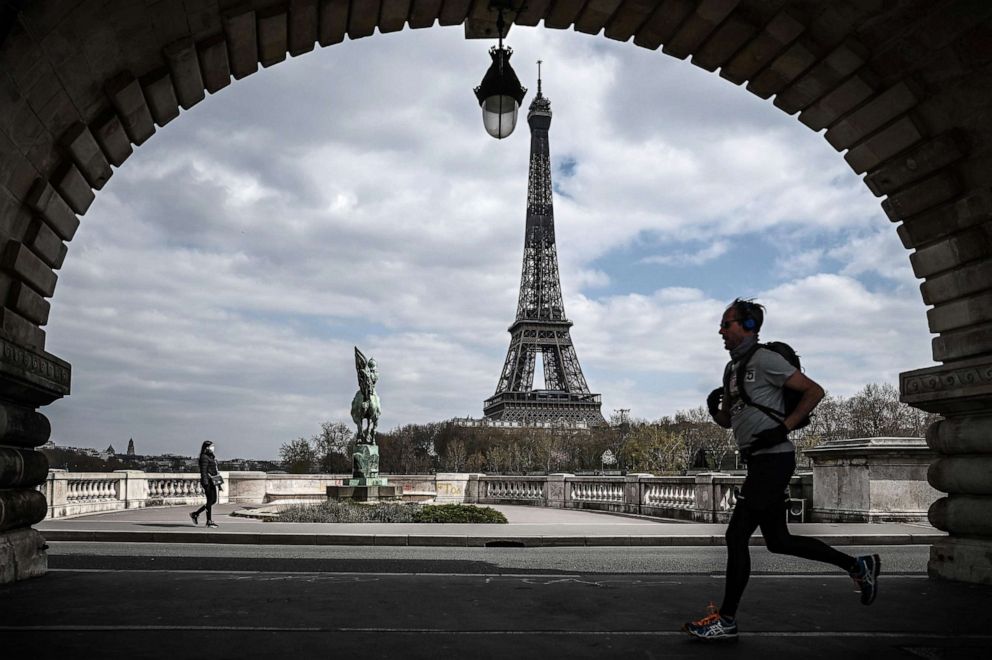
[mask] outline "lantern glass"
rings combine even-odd
[[[481,104],[483,116],[484,127],[488,134],[498,139],[502,139],[508,136],[513,132],[517,119],[519,104],[513,97],[506,95],[494,95],[485,99]]]

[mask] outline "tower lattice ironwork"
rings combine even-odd
[[[539,76],[537,94],[530,106],[527,118],[531,134],[526,226],[521,280],[516,319],[509,329],[511,340],[502,372],[494,395],[484,401],[485,418],[521,423],[527,425],[564,423],[606,424],[601,412],[601,395],[591,393],[581,369],[570,334],[572,323],[565,316],[560,281],[555,238],[549,141],[549,130],[552,114],[549,100],[543,95]],[[545,389],[533,389],[536,355],[542,356]]]

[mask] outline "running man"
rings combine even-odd
[[[759,526],[769,551],[832,564],[848,572],[859,586],[862,604],[870,605],[876,597],[880,560],[877,554],[851,557],[816,539],[791,535],[786,524],[787,489],[796,464],[795,447],[787,436],[816,406],[824,396],[824,390],[776,351],[758,346],[758,335],[764,319],[764,307],[749,300],[736,299],[724,312],[719,331],[731,358],[725,370],[724,387],[714,390],[706,401],[714,422],[725,428],[731,428],[741,456],[747,464],[747,474],[726,532],[727,560],[725,593],[722,605],[701,619],[684,624],[683,630],[698,639],[735,641],[738,634],[737,609],[750,575],[749,539]],[[793,410],[786,416],[783,387],[800,392],[801,397]],[[738,392],[738,382],[743,383],[745,398]],[[743,365],[744,377],[739,381],[737,371]],[[776,417],[762,408],[781,411]]]

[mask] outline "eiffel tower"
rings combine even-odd
[[[527,210],[522,272],[516,320],[508,329],[511,339],[504,366],[494,395],[484,402],[484,414],[487,419],[515,422],[530,426],[559,423],[596,425],[606,423],[601,414],[601,395],[591,393],[581,369],[570,335],[571,322],[565,317],[559,275],[554,226],[549,141],[549,130],[552,114],[549,100],[543,96],[539,72],[537,95],[530,106],[527,118],[531,133]],[[542,356],[545,389],[532,389],[537,352]]]

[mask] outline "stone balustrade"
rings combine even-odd
[[[439,473],[427,475],[388,475],[390,485],[397,485],[405,501],[427,501],[440,503],[521,504],[559,508],[591,509],[700,522],[727,522],[732,512],[745,476],[720,473],[703,473],[685,476],[654,476],[646,473],[621,476],[578,476],[570,474],[516,476],[463,473]],[[814,461],[814,472],[794,476],[790,484],[793,518],[824,522],[865,521],[924,521],[927,508],[939,494],[926,483],[926,467],[932,459],[921,439],[879,438],[838,441],[808,452]],[[51,469],[46,482],[38,487],[47,497],[49,519],[142,507],[199,504],[204,501],[198,474],[159,474],[125,470],[111,473],[71,473]],[[226,484],[220,494],[220,503],[257,504],[325,501],[327,486],[339,485],[351,475],[307,474],[269,474],[261,472],[224,472]]]
[[[616,477],[561,474],[516,477],[480,475],[470,475],[465,502],[484,504],[527,504],[560,508],[588,509],[645,515],[699,522],[728,522],[736,500],[736,491],[743,483],[744,477],[720,473],[703,473],[691,476],[655,476],[647,474],[631,474]],[[803,474],[792,477],[789,497],[803,504],[793,509],[801,512],[812,497],[812,474]]]
[[[68,472],[60,469],[50,469],[46,482],[37,487],[45,494],[48,503],[47,518],[64,518],[90,514],[154,506],[199,505],[205,501],[198,473],[148,473],[132,470],[124,470],[107,473]],[[218,503],[228,503],[229,473],[221,472],[226,482],[218,497]]]

